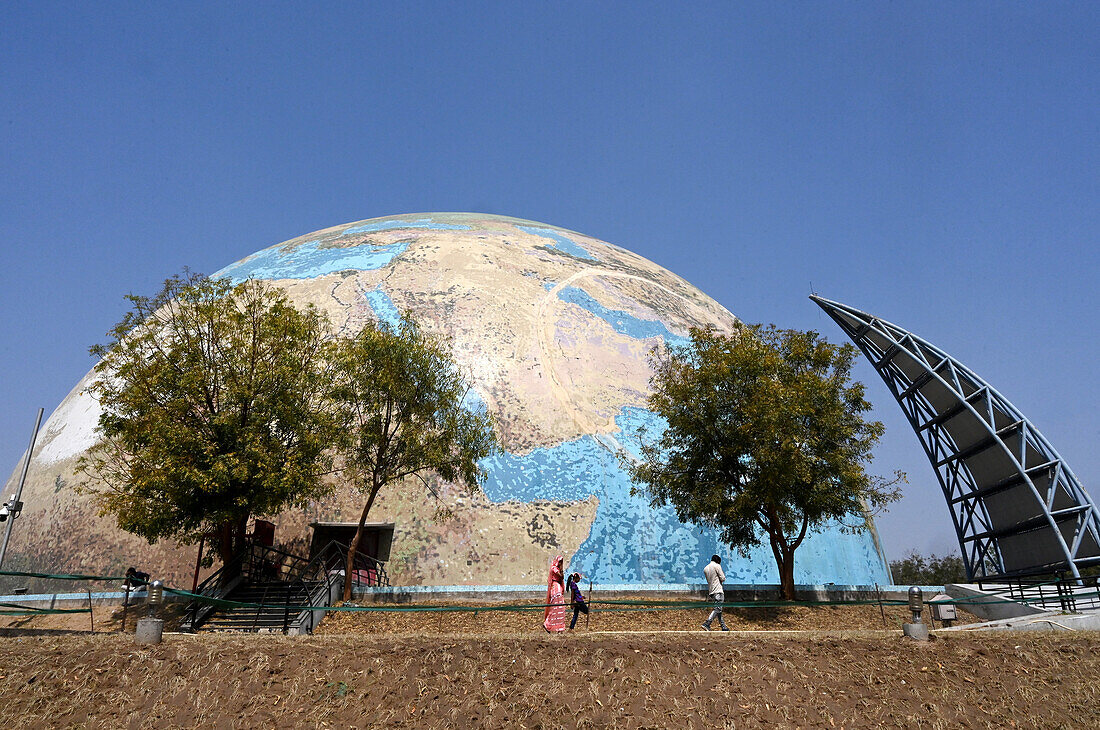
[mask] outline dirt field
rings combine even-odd
[[[388,612],[334,613],[327,616],[318,629],[317,634],[423,634],[452,633],[490,635],[496,632],[538,634],[543,616],[542,608],[534,611],[489,610],[476,612]],[[884,606],[882,610],[876,605],[842,605],[835,606],[752,608],[727,608],[724,612],[725,621],[732,630],[773,631],[863,631],[886,630],[899,631],[902,623],[909,620],[910,614],[904,606]],[[701,631],[701,623],[710,614],[707,608],[677,609],[641,609],[598,606],[589,618],[578,616],[577,633],[616,631]],[[974,623],[978,619],[960,609],[958,624]],[[494,606],[527,605],[520,601]],[[716,620],[712,628],[720,628]]]
[[[171,635],[158,647],[140,647],[125,635],[44,636],[0,639],[0,690],[9,701],[0,706],[0,721],[9,727],[543,727],[979,727],[1100,727],[1100,636],[1073,634],[965,634],[917,645],[897,637],[834,637],[800,638],[695,632],[691,634],[457,637],[273,636]]]
[[[428,635],[453,634],[492,636],[497,633],[541,635],[542,610],[495,610],[530,605],[528,600],[486,604],[486,611],[330,612],[316,631],[317,635],[344,634]],[[898,631],[910,615],[904,606],[840,605],[836,606],[749,608],[727,608],[724,612],[725,621],[732,630],[775,632],[800,631]],[[701,631],[700,624],[709,613],[708,608],[669,609],[597,606],[589,617],[579,616],[576,633],[634,631],[660,632],[671,631]],[[91,617],[86,614],[48,614],[36,616],[0,616],[0,635],[26,636],[33,630],[76,631],[116,632],[122,628],[121,608],[96,606]],[[183,604],[173,603],[162,609],[166,630],[174,630],[182,614]],[[149,613],[144,604],[129,608],[127,630],[132,633],[137,619]],[[957,625],[976,623],[978,619],[959,608]],[[469,602],[460,604],[435,604],[470,606]],[[924,621],[930,621],[926,611]]]
[[[260,727],[615,727],[744,728],[789,727],[1100,728],[1100,633],[951,633],[922,645],[899,637],[900,608],[887,615],[891,630],[884,632],[877,606],[728,611],[732,633],[699,631],[700,611],[605,613],[593,615],[591,630],[550,637],[536,629],[540,616],[525,613],[431,614],[348,614],[328,617],[315,637],[168,634],[161,646],[139,646],[97,610],[97,634],[79,630],[88,616],[40,617],[3,629],[0,644],[0,723],[7,727],[255,728]]]
[[[0,627],[0,692],[10,700],[0,706],[0,723],[7,727],[248,728],[460,727],[579,728],[741,728],[802,727],[1059,728],[1100,727],[1100,633],[954,633],[921,645],[899,637],[904,607],[886,607],[886,630],[878,606],[726,609],[731,633],[701,631],[704,610],[598,611],[587,628],[551,638],[540,629],[541,613],[512,611],[331,613],[312,638],[287,638],[282,635],[168,634],[160,646],[141,646],[119,631],[121,612],[97,608],[93,634],[87,614],[2,619]]]

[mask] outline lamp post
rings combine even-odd
[[[149,616],[138,621],[135,637],[136,643],[147,644],[158,644],[162,642],[163,620],[155,616],[164,600],[163,585],[160,580],[155,580],[150,585],[147,598],[147,603],[149,607]]]
[[[920,587],[916,586],[911,586],[908,590],[908,606],[911,612],[912,618],[912,622],[903,624],[903,634],[917,641],[925,641],[929,638],[928,626],[922,622],[921,616],[923,609],[923,593]]]
[[[36,422],[30,443],[24,460],[17,492],[9,498],[8,502],[0,504],[0,521],[6,521],[7,525],[0,551],[0,567],[2,567],[8,545],[10,539],[15,518],[20,515],[23,504],[20,500],[28,471],[30,461],[43,415],[44,409],[40,408],[38,412]]]

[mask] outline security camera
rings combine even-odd
[[[17,501],[15,495],[12,495],[8,502],[3,503],[0,507],[0,522],[6,521],[9,517],[13,518],[18,516],[20,514],[23,504],[21,501]]]

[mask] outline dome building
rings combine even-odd
[[[262,278],[283,289],[294,303],[317,305],[341,334],[353,334],[370,321],[393,321],[406,310],[427,330],[446,335],[475,400],[493,413],[504,452],[484,462],[489,478],[475,497],[442,483],[435,498],[416,480],[382,492],[372,510],[371,548],[387,562],[391,582],[400,585],[519,585],[543,583],[548,556],[562,552],[570,566],[601,584],[695,583],[711,553],[724,554],[728,584],[778,583],[775,563],[766,545],[743,556],[720,544],[716,531],[679,523],[672,508],[652,509],[645,498],[630,495],[630,479],[615,456],[620,450],[637,452],[640,428],[659,429],[660,423],[646,408],[650,371],[647,354],[657,343],[683,343],[692,325],[730,330],[736,317],[685,280],[629,251],[574,232],[535,222],[482,214],[430,213],[372,219],[325,229],[259,251],[213,274],[238,280]],[[37,441],[23,498],[25,506],[10,545],[8,565],[92,572],[119,571],[135,563],[177,585],[189,584],[196,552],[167,543],[150,546],[98,515],[90,497],[74,491],[76,461],[94,443],[99,407],[86,390],[95,373],[89,373],[50,416]],[[853,535],[834,524],[807,538],[796,557],[796,583],[888,584],[888,571],[869,520],[870,529]],[[340,485],[330,498],[276,516],[276,542],[302,552],[322,534],[337,536],[359,517],[363,497],[348,485]],[[443,505],[453,514],[444,521],[434,517]]]

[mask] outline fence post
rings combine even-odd
[[[124,585],[124,600],[123,613],[120,632],[125,633],[126,627],[126,622],[128,610],[130,591],[130,586],[128,580]]]

